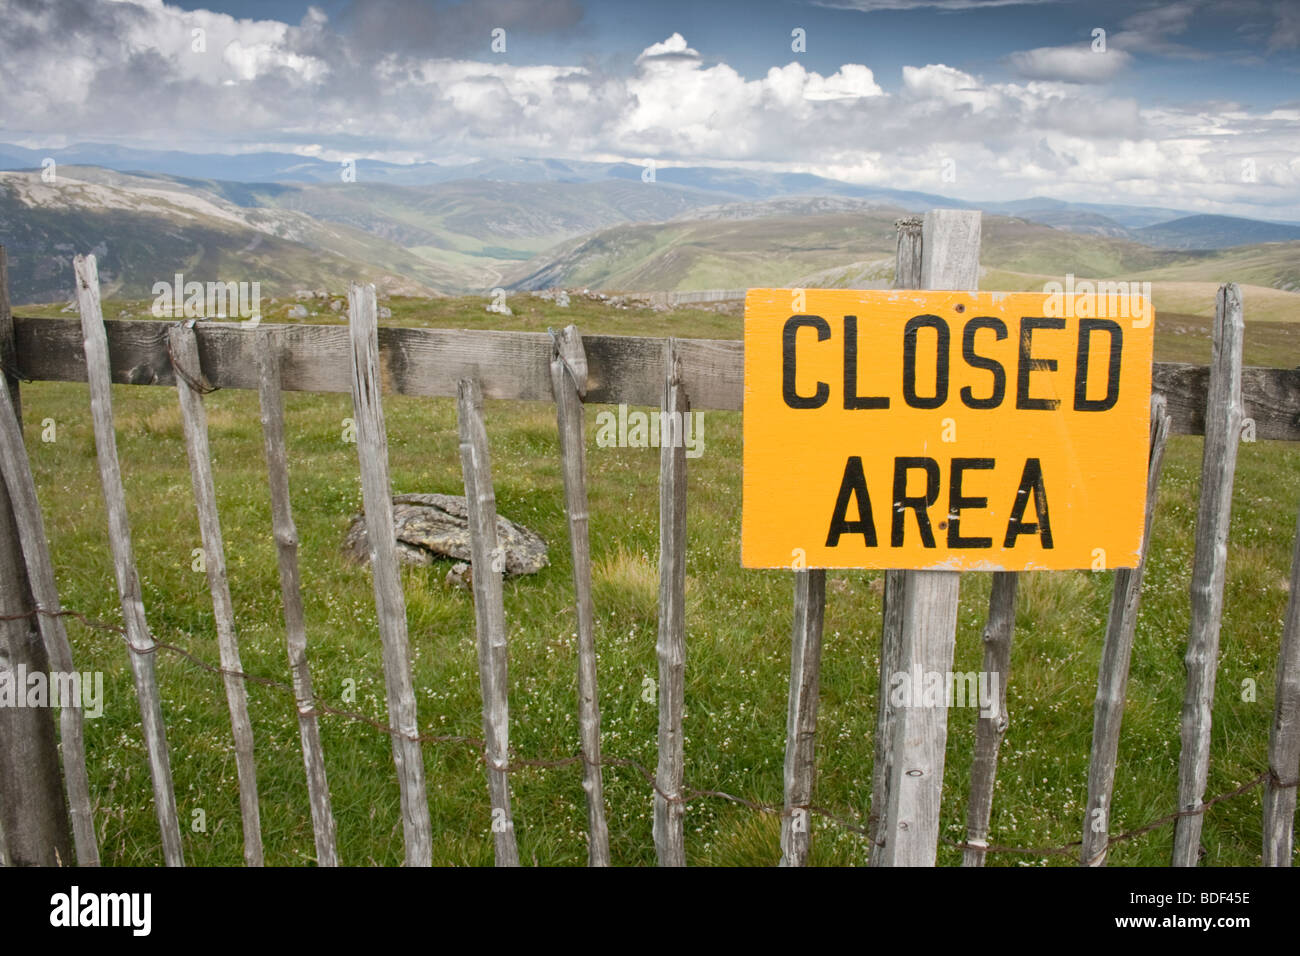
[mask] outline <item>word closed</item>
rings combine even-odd
[[[1140,558],[1148,457],[1153,322],[1108,315],[1106,298],[1098,296],[1094,307],[1060,315],[1043,294],[943,292],[754,289],[746,298],[742,563],[747,567],[990,570],[1133,568]]]

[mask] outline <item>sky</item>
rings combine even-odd
[[[211,153],[275,150],[334,159],[458,162],[523,156],[807,172],[863,184],[929,191],[971,201],[1047,196],[1067,200],[1147,205],[1300,221],[1300,0],[1080,0],[792,0],[612,2],[601,0],[231,0],[204,4],[135,0],[0,0],[0,142],[50,149],[81,142]]]

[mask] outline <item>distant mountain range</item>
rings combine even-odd
[[[141,298],[157,282],[181,271],[201,280],[246,276],[260,280],[265,291],[343,285],[351,278],[368,277],[393,293],[454,293],[489,289],[505,283],[505,273],[559,243],[618,223],[665,220],[714,201],[714,197],[688,190],[617,179],[590,183],[463,181],[417,187],[383,184],[245,183],[119,172],[98,167],[60,165],[54,183],[45,183],[39,172],[0,172],[0,239],[9,251],[11,292],[14,301],[50,301],[72,295],[70,259],[75,252],[100,249],[100,273],[111,294]]]
[[[1293,241],[1300,238],[1300,226],[1241,218],[1212,215],[1194,215],[1167,222],[1158,223],[1137,230],[1140,240],[1157,247],[1173,249],[1218,249],[1247,244]]]
[[[900,210],[856,200],[788,199],[708,208],[661,223],[622,224],[579,237],[509,271],[507,278],[520,288],[537,289],[564,285],[611,289],[696,289],[764,286],[884,288],[892,281],[896,239],[894,221]],[[1147,278],[1164,277],[1163,270],[1180,269],[1180,279],[1214,281],[1218,264],[1230,256],[1251,268],[1216,281],[1246,280],[1283,291],[1300,291],[1300,241],[1190,252],[1154,248],[1129,239],[1065,231],[1017,217],[986,215],[982,231],[981,264],[986,269],[1041,279],[1073,271],[1077,276]]]
[[[1212,249],[1258,241],[1277,241],[1300,238],[1300,223],[1207,216],[1173,208],[1073,202],[1037,197],[1020,200],[971,203],[936,194],[853,184],[804,173],[778,173],[714,167],[668,167],[655,170],[656,182],[711,194],[715,202],[815,195],[873,199],[914,211],[937,206],[981,209],[1075,231],[1126,237],[1169,248],[1195,248],[1184,244],[1200,234]],[[37,169],[47,157],[62,165],[96,166],[121,172],[143,172],[183,178],[245,183],[303,183],[336,184],[342,182],[342,163],[294,154],[263,152],[231,155],[142,150],[104,144],[86,143],[45,151],[0,143],[0,170]],[[355,161],[356,183],[426,187],[458,180],[480,180],[516,183],[587,183],[616,180],[641,181],[644,167],[632,164],[534,158],[487,160],[461,165],[426,163],[400,164],[364,159]],[[1127,235],[1133,231],[1186,218],[1215,221],[1208,228],[1194,223],[1171,234]],[[1274,238],[1261,238],[1252,223],[1281,227]]]
[[[344,285],[350,278],[374,281],[390,292],[418,294],[480,292],[498,286],[576,285],[642,291],[770,283],[883,284],[891,279],[894,218],[934,207],[973,205],[939,195],[850,184],[811,175],[702,167],[659,168],[647,183],[639,165],[543,159],[480,162],[462,166],[357,162],[354,182],[343,182],[339,163],[288,154],[205,155],[84,144],[45,151],[0,145],[0,188],[0,241],[8,248],[13,301],[51,301],[71,296],[71,255],[97,250],[107,295],[140,298],[179,270],[198,280],[256,278],[267,293]],[[1250,265],[1252,280],[1280,290],[1300,289],[1300,225],[1147,207],[1031,199],[981,204],[987,215],[983,262],[1022,273],[1126,274],[1145,269],[1181,268],[1191,281],[1229,252]],[[47,156],[57,163],[55,182],[44,182],[40,172]]]

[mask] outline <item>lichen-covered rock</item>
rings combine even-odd
[[[403,563],[428,566],[440,557],[465,562],[471,561],[466,497],[434,493],[397,495],[393,499],[394,526],[399,560]],[[496,521],[498,543],[504,552],[504,570],[507,575],[532,574],[549,564],[546,542],[533,531],[498,515]],[[364,514],[353,516],[342,546],[345,558],[355,564],[369,563],[370,551]]]

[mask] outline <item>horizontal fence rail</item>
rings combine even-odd
[[[485,398],[554,402],[550,367],[555,342],[547,333],[381,327],[378,332],[382,381],[385,391],[413,396],[456,397],[459,380],[477,379]],[[286,390],[348,393],[352,390],[347,326],[241,324],[209,321],[195,324],[204,376],[214,388],[258,389],[258,328],[275,330],[283,347],[282,387]],[[664,339],[634,336],[583,335],[588,367],[587,403],[656,406],[662,401]],[[739,410],[743,400],[743,342],[736,340],[677,338],[676,345],[682,380],[695,410]],[[83,382],[87,380],[79,321],[14,316],[14,330],[20,373],[29,380]],[[167,349],[168,329],[173,323],[144,320],[105,320],[113,383],[176,386]],[[1300,441],[1300,369],[1243,368],[1241,385],[1245,416],[1254,421],[1256,438]],[[1153,391],[1165,396],[1173,434],[1204,434],[1209,366],[1156,362],[1153,367]]]

